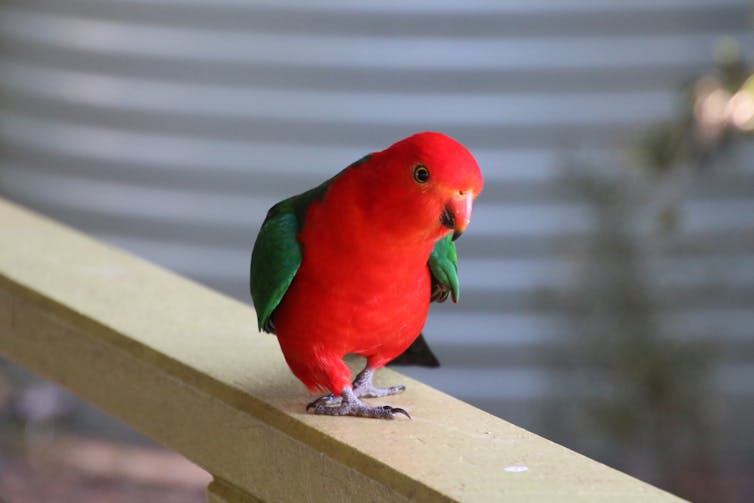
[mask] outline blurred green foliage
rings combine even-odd
[[[695,79],[683,87],[678,115],[674,120],[649,128],[638,143],[636,150],[637,164],[649,170],[656,176],[662,176],[679,169],[690,168],[703,169],[709,167],[711,161],[741,141],[751,139],[754,132],[754,78],[736,42],[730,39],[722,39],[718,46],[717,55],[717,67],[712,71]]]
[[[683,229],[683,201],[691,187],[715,170],[729,167],[724,158],[754,136],[754,77],[735,42],[725,39],[718,46],[716,67],[681,88],[677,117],[644,131],[631,152],[628,172],[575,169],[565,182],[575,199],[586,203],[592,217],[592,229],[586,238],[567,246],[572,265],[571,280],[566,290],[546,293],[546,306],[559,312],[568,322],[570,336],[551,354],[556,384],[563,397],[553,406],[546,406],[555,439],[694,501],[725,501],[730,491],[724,487],[714,429],[720,427],[713,376],[720,361],[720,348],[708,338],[692,339],[663,321],[666,308],[684,300],[662,297],[673,289],[657,289],[656,265],[671,263],[682,250],[673,240]],[[574,383],[562,380],[563,369],[577,376]]]

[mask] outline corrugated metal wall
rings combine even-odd
[[[426,331],[444,366],[438,370],[408,370],[423,380],[500,415],[536,428],[539,419],[530,405],[554,392],[545,369],[545,348],[566,330],[556,315],[533,300],[541,290],[566,285],[573,270],[561,251],[590,230],[590,213],[583,203],[560,189],[560,173],[569,160],[586,155],[613,170],[622,148],[642,126],[670,117],[676,108],[678,84],[712,66],[715,43],[722,34],[734,37],[751,57],[754,38],[750,29],[750,0],[639,0],[628,2],[596,2],[585,0],[363,2],[144,0],[21,0],[0,2],[0,193],[246,301],[249,249],[267,208],[280,198],[311,186],[357,158],[418,130],[442,130],[467,144],[478,157],[488,181],[469,230],[460,243],[463,298],[460,305],[434,308]],[[695,337],[732,337],[750,348],[754,323],[754,161],[750,151],[734,159],[736,179],[720,179],[698,188],[687,206],[684,240],[708,243],[710,235],[723,247],[656,265],[661,287],[685,292],[688,309],[674,302],[671,315]],[[722,392],[753,402],[754,354],[745,353],[722,369]],[[705,280],[692,274],[710,260],[725,262],[714,282],[736,285],[726,296],[704,299]]]

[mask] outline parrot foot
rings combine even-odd
[[[341,397],[336,397],[333,393],[329,393],[331,394],[321,396],[307,405],[307,411],[312,408],[316,408],[318,406],[330,407],[334,407],[340,405],[342,400]]]
[[[396,394],[405,391],[405,385],[398,385],[385,388],[380,388],[373,386],[372,379],[375,370],[368,367],[359,373],[353,383],[353,392],[358,397],[374,398],[387,396]]]
[[[394,419],[397,414],[402,414],[410,419],[411,417],[406,410],[389,406],[371,406],[367,405],[358,399],[351,388],[345,388],[342,394],[342,398],[336,397],[332,394],[321,397],[307,405],[307,411],[312,410],[314,414],[321,415],[344,416],[350,416],[385,419]],[[337,405],[327,405],[334,402]]]

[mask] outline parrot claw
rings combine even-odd
[[[407,411],[401,408],[395,408],[387,405],[374,407],[367,405],[359,400],[351,388],[344,389],[342,398],[332,395],[326,395],[308,404],[306,408],[307,412],[311,410],[317,415],[348,416],[388,419],[395,419],[396,414],[402,414],[411,420],[411,417]]]
[[[385,405],[384,407],[383,405],[383,409],[388,409],[393,415],[397,414],[401,414],[405,415],[408,419],[412,419],[410,415],[406,410],[401,408],[397,408]]]

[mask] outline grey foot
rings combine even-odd
[[[322,396],[318,398],[310,403],[306,407],[307,411],[312,408],[319,406],[332,407],[336,406],[341,404],[342,399],[338,395],[337,398],[334,394],[330,393],[330,394]]]
[[[400,385],[383,388],[378,388],[373,385],[372,380],[374,370],[367,367],[360,373],[357,376],[353,383],[353,392],[358,397],[372,398],[381,397],[397,394],[405,390],[405,385]]]
[[[411,419],[409,413],[403,409],[389,406],[369,406],[359,400],[350,387],[343,390],[343,398],[336,397],[332,395],[323,396],[307,405],[307,411],[312,410],[314,414],[322,415],[343,416],[350,416],[385,419],[394,419],[397,414],[402,414]]]

